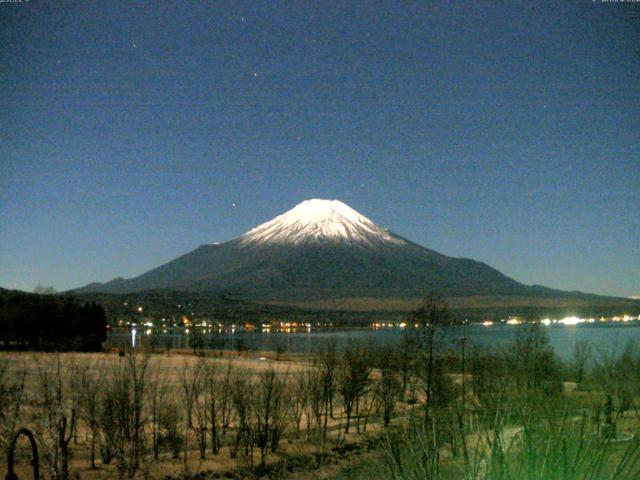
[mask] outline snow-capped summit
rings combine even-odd
[[[181,256],[131,279],[118,279],[103,284],[93,283],[76,291],[81,292],[123,294],[148,291],[161,292],[189,292],[260,303],[278,303],[304,306],[307,301],[312,308],[386,308],[395,310],[401,305],[413,305],[428,292],[434,292],[446,297],[471,297],[475,306],[479,298],[486,297],[493,312],[496,296],[532,300],[531,306],[543,305],[549,298],[569,298],[572,306],[576,298],[584,299],[586,295],[559,291],[537,286],[526,286],[508,277],[486,264],[466,258],[453,258],[421,246],[384,229],[340,201],[312,199],[301,203],[278,217],[251,230],[244,235],[219,244],[203,245]],[[600,305],[604,297],[593,298]]]
[[[382,243],[389,243],[403,246],[406,242],[373,222],[341,201],[335,200],[311,199],[302,202],[290,210],[266,223],[259,225],[243,235],[240,239],[243,244],[265,244],[269,243],[290,244],[299,244],[313,242],[345,242],[370,245]]]
[[[278,217],[251,230],[242,236],[217,244],[203,245],[167,263],[131,279],[88,285],[79,292],[127,293],[150,291],[193,292],[220,294],[253,302],[295,303],[311,301],[327,301],[336,306],[345,300],[347,305],[383,305],[375,302],[388,300],[395,310],[398,300],[412,302],[424,296],[427,291],[450,297],[506,296],[533,297],[570,294],[541,287],[528,287],[508,277],[487,265],[470,259],[449,257],[414,243],[381,227],[340,201],[313,199],[302,202]]]

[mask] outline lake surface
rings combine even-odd
[[[207,337],[204,343],[214,345],[219,348],[275,351],[297,353],[317,352],[329,343],[335,343],[337,348],[341,349],[350,342],[362,342],[374,345],[396,345],[402,340],[405,330],[397,327],[377,330],[367,328],[348,330],[324,330],[294,333],[276,332],[245,332],[239,331],[233,334],[215,334]],[[577,341],[586,341],[591,344],[595,354],[601,351],[612,353],[621,352],[629,342],[636,341],[640,342],[640,321],[629,322],[583,323],[572,326],[554,324],[540,327],[547,332],[550,343],[561,358],[570,359]],[[471,325],[453,327],[440,333],[441,344],[446,348],[459,348],[461,338],[467,338],[467,348],[494,349],[508,346],[527,325],[513,325],[495,324],[491,326]],[[169,343],[174,348],[188,348],[188,337],[181,335],[157,335],[155,339],[156,345],[161,348]],[[126,334],[111,334],[108,341],[113,345],[129,344],[130,336]]]
[[[378,330],[368,329],[322,332],[296,333],[244,333],[238,338],[242,338],[248,348],[260,350],[282,350],[290,352],[311,352],[316,351],[329,342],[335,342],[338,349],[345,346],[349,341],[370,343],[374,345],[396,345],[401,342],[405,331],[397,327]],[[547,332],[550,343],[561,358],[567,359],[572,356],[576,342],[585,341],[590,343],[595,353],[601,351],[613,353],[621,352],[631,340],[640,342],[640,322],[629,322],[625,323],[583,324],[572,326],[558,325],[540,326]],[[440,334],[441,344],[446,348],[459,348],[462,337],[466,338],[467,346],[471,348],[492,349],[509,346],[526,325],[498,325],[493,326],[471,325],[455,327]]]

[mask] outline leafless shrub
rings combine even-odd
[[[509,370],[509,376],[513,379],[516,388],[521,394],[523,400],[536,397],[536,394],[541,393],[550,398],[556,397],[561,393],[562,387],[560,379],[560,365],[550,344],[545,330],[538,323],[533,323],[519,330],[517,337],[507,352],[510,361]]]
[[[571,361],[571,366],[574,380],[579,385],[583,382],[588,371],[592,355],[592,346],[587,340],[578,340],[575,345]]]
[[[180,431],[180,421],[181,413],[180,408],[176,402],[170,400],[163,403],[163,407],[160,411],[158,418],[159,423],[158,448],[161,451],[169,451],[174,459],[178,459],[184,447],[184,438]]]
[[[637,343],[628,343],[621,353],[613,351],[602,351],[596,360],[593,371],[593,380],[600,388],[605,399],[609,397],[617,417],[623,417],[625,411],[634,407],[634,397],[640,393],[640,354]]]
[[[18,423],[21,419],[22,407],[25,391],[26,369],[24,362],[14,368],[15,372],[10,370],[12,365],[4,355],[0,359],[0,447],[4,448],[8,446],[17,428]]]
[[[507,403],[510,381],[508,374],[509,370],[507,361],[503,352],[493,352],[487,353],[475,352],[470,361],[471,383],[474,396],[473,406],[480,418],[487,422],[491,421],[500,410],[503,405]]]

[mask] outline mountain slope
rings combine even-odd
[[[450,257],[420,246],[381,227],[341,202],[324,200],[307,200],[289,211],[251,230],[239,238],[220,244],[204,245],[164,265],[129,280],[119,278],[104,284],[91,284],[79,290],[85,292],[127,293],[161,289],[206,292],[223,291],[251,301],[294,302],[352,298],[417,298],[434,291],[448,297],[511,295],[528,296],[571,295],[557,290],[525,286],[483,263],[471,259]]]

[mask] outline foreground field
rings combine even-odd
[[[8,353],[1,357],[0,377],[3,387],[2,441],[6,445],[16,428],[28,426],[37,436],[44,476],[100,479],[144,476],[148,478],[184,477],[197,472],[241,477],[285,471],[308,470],[309,462],[319,465],[335,446],[358,441],[359,433],[380,431],[380,395],[372,387],[381,375],[360,361],[359,377],[349,379],[334,350],[318,358],[278,358],[267,353],[241,357],[229,354],[212,356],[175,353],[171,355],[117,354],[50,354]],[[20,477],[30,476],[25,442],[20,442],[16,471]],[[8,468],[3,457],[0,473],[4,478]]]
[[[615,355],[595,354],[587,344],[578,344],[570,362],[562,365],[551,351],[543,332],[532,330],[501,352],[468,352],[464,350],[428,355],[436,330],[427,330],[425,335],[405,341],[396,349],[351,344],[339,352],[329,346],[313,357],[286,357],[265,353],[242,357],[219,353],[155,355],[141,353],[67,354],[10,353],[0,356],[0,439],[6,448],[15,430],[25,426],[34,432],[40,452],[42,478],[151,478],[275,478],[519,479],[640,478],[639,411],[636,404],[640,394],[640,351],[633,345]],[[27,442],[18,442],[16,471],[20,478],[31,478]],[[8,467],[3,458],[0,473],[4,478]]]

